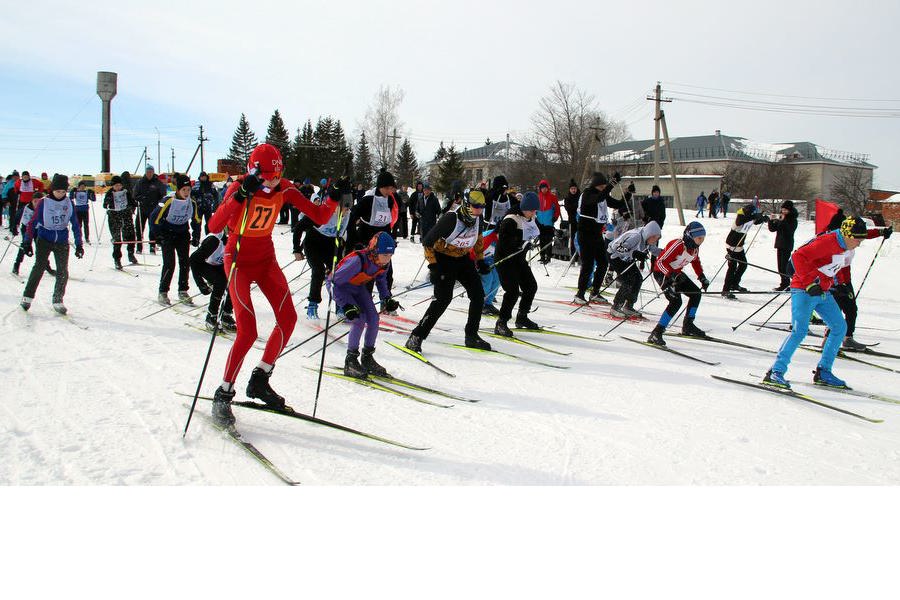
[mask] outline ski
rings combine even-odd
[[[209,416],[201,413],[204,418],[215,428],[234,442],[256,460],[271,473],[277,477],[283,482],[292,486],[300,485],[299,481],[292,480],[279,469],[260,451],[251,443],[243,439],[241,435],[233,426],[225,427],[217,423]]]
[[[462,397],[440,390],[421,385],[411,381],[397,378],[392,376],[381,376],[369,373],[368,377],[373,380],[391,384],[444,397],[450,399],[471,403],[476,403],[480,401]],[[332,366],[328,368],[339,372],[342,368],[337,366]]]
[[[557,369],[569,369],[570,367],[553,364],[526,358],[518,355],[497,350],[486,350],[477,348],[473,348],[463,345],[446,343],[448,346],[459,349],[479,353],[497,354],[510,358],[546,367]]]
[[[323,374],[334,378],[349,381],[367,387],[428,405],[444,408],[452,408],[453,406],[435,402],[404,392],[370,380],[347,376],[342,373],[327,370],[323,370]],[[318,369],[310,367],[305,368],[318,373]]]
[[[664,351],[698,362],[711,366],[716,366],[720,364],[719,362],[713,362],[707,361],[673,349],[666,346],[660,346],[647,342],[624,336],[619,336],[623,339],[639,344]]]
[[[789,389],[776,387],[759,383],[729,378],[717,375],[711,375],[712,378],[719,380],[749,387],[772,393],[790,397],[801,400],[873,423],[882,423],[883,420],[870,418],[827,403],[822,402],[808,395]]]
[[[382,320],[395,321],[407,325],[417,326],[418,322],[403,316],[397,315],[391,315],[384,313],[379,313],[379,315]],[[437,330],[447,332],[452,332],[453,330],[449,328],[434,326],[432,330]],[[400,324],[394,324],[393,327],[400,327]]]
[[[784,326],[762,323],[750,323],[750,325],[759,328],[764,328],[772,330],[781,331],[790,333],[792,330],[790,324]],[[808,329],[808,335],[815,338],[823,338],[824,336],[818,333]]]
[[[601,338],[584,336],[576,334],[554,330],[545,327],[537,330],[521,328],[513,328],[512,331],[517,332],[553,335],[584,340],[607,343],[612,340]]]
[[[89,327],[81,324],[73,319],[70,315],[66,314],[58,315],[68,322],[82,330],[89,330]]]
[[[123,269],[117,269],[114,267],[112,267],[112,270],[128,276],[136,278],[140,276],[136,273],[134,273],[128,272]]]
[[[561,356],[567,356],[571,355],[571,352],[564,352],[556,350],[514,337],[509,337],[494,333],[494,331],[489,329],[481,329],[480,331],[485,335],[493,338],[507,341],[523,345]]]
[[[402,345],[386,340],[387,344],[424,363],[441,373],[450,377],[456,377],[456,375],[441,368],[436,365],[427,358],[419,353],[409,349]]]
[[[701,337],[688,335],[677,333],[665,333],[665,336],[670,337],[676,337],[686,339],[691,339],[701,341],[705,341],[742,348],[755,350],[771,354],[777,354],[777,351],[774,351],[764,348],[730,340],[709,336]],[[650,331],[643,331],[649,335]]]
[[[792,381],[791,385],[801,385],[805,387],[810,387],[834,391],[856,397],[864,398],[888,403],[900,405],[900,400],[879,394],[857,390],[849,387],[836,387],[813,383],[799,382]],[[750,377],[759,377],[751,373]]]
[[[854,350],[842,349],[843,352],[850,352],[885,358],[900,359],[900,355],[883,352],[870,349],[870,347],[876,344],[872,344],[867,346],[864,350]]]
[[[895,373],[900,373],[898,370],[888,367],[867,361],[861,359],[847,354],[841,350],[837,353],[837,357],[869,366]],[[819,353],[823,352],[821,348],[813,345],[801,344],[800,347],[808,351]]]
[[[422,451],[430,449],[426,447],[411,446],[403,443],[359,430],[333,422],[301,413],[288,406],[283,410],[275,409],[262,404],[250,401],[233,401],[232,405],[289,417],[338,430],[372,440],[411,450]],[[193,394],[189,394],[181,392],[174,392],[178,395],[193,398]],[[197,396],[201,400],[212,401],[213,397],[205,396]]]

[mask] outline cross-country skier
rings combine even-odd
[[[250,293],[251,284],[256,283],[275,311],[276,324],[267,342],[261,361],[252,373],[246,389],[247,397],[260,399],[269,406],[280,408],[284,407],[284,399],[271,388],[269,381],[277,357],[285,347],[295,326],[297,317],[285,277],[277,262],[271,235],[281,207],[285,203],[291,204],[320,225],[327,222],[338,205],[340,194],[336,189],[328,190],[329,200],[318,206],[304,196],[286,179],[282,179],[283,161],[280,151],[270,144],[261,144],[252,151],[247,167],[249,174],[235,181],[227,192],[223,203],[212,217],[209,226],[211,233],[218,233],[228,226],[230,233],[225,253],[225,269],[230,278],[229,293],[234,305],[237,328],[236,337],[226,363],[222,384],[216,391],[212,408],[213,419],[224,425],[235,423],[230,404],[235,394],[233,387],[244,359],[257,336],[256,319]]]
[[[32,199],[28,204],[24,205],[21,216],[21,223],[24,230],[32,220],[34,213],[34,207],[37,201],[44,197],[43,192],[38,191],[33,194]],[[20,268],[25,256],[27,255],[27,248],[23,243],[19,248],[13,263],[12,273],[18,277],[20,273]],[[51,275],[56,276],[56,271],[51,268],[48,261],[46,271]]]
[[[743,292],[748,290],[740,286],[741,279],[748,266],[744,246],[747,234],[752,226],[769,222],[769,217],[758,210],[758,203],[750,202],[737,211],[734,223],[726,237],[725,243],[728,266],[722,291],[722,296],[731,299],[737,299],[732,292],[737,291]]]
[[[495,329],[496,334],[513,338],[513,334],[507,324],[512,315],[513,308],[521,296],[515,324],[516,328],[541,329],[528,316],[538,286],[526,257],[525,248],[537,246],[541,242],[540,231],[535,216],[540,207],[540,199],[535,192],[526,192],[518,207],[511,209],[500,222],[495,260],[499,263],[496,267],[504,291],[504,295]]]
[[[764,377],[763,383],[790,389],[790,384],[785,378],[792,356],[807,334],[811,315],[814,310],[825,322],[829,329],[813,379],[814,383],[836,387],[845,387],[846,383],[832,373],[832,366],[847,332],[847,325],[832,292],[838,273],[850,264],[855,250],[868,236],[868,230],[862,217],[846,217],[839,229],[822,234],[797,249],[790,258],[795,272],[791,279],[791,333],[782,344],[774,363]]]
[[[380,320],[379,313],[373,301],[369,285],[373,280],[377,287],[382,307],[389,311],[396,311],[400,304],[391,297],[387,282],[387,267],[391,260],[397,244],[388,232],[380,232],[371,238],[368,248],[350,253],[340,261],[330,279],[331,288],[337,305],[342,307],[345,319],[350,322],[350,332],[348,340],[348,349],[344,365],[344,375],[363,379],[369,373],[381,376],[389,376],[385,368],[375,361],[374,354]],[[364,330],[365,334],[361,364],[359,346]]]
[[[14,186],[15,194],[18,198],[18,205],[16,209],[15,219],[11,219],[11,230],[14,238],[18,233],[18,228],[20,224],[23,210],[25,206],[32,201],[34,192],[45,192],[45,187],[42,182],[31,177],[28,171],[23,171],[20,178],[15,181]]]
[[[496,228],[483,231],[483,250],[484,260],[490,270],[485,274],[481,274],[480,276],[485,297],[482,312],[483,315],[493,315],[498,316],[500,313],[498,308],[493,304],[498,291],[501,286],[499,274],[493,267],[495,260],[496,245],[498,240],[498,232]],[[470,258],[474,259],[474,251],[470,251]]]
[[[51,191],[49,196],[42,198],[35,204],[33,217],[23,232],[23,239],[27,255],[32,256],[32,239],[36,244],[35,262],[26,285],[20,306],[25,310],[29,309],[47,265],[50,253],[54,255],[57,269],[52,301],[53,310],[61,314],[67,314],[67,309],[63,303],[68,277],[69,237],[69,226],[72,225],[75,241],[75,257],[81,259],[84,254],[81,232],[75,213],[74,203],[67,197],[68,179],[65,175],[55,174],[50,185]]]
[[[90,245],[90,202],[95,202],[96,198],[93,190],[87,189],[84,181],[79,181],[76,188],[73,188],[70,194],[70,199],[74,201],[77,219],[80,225],[83,229],[83,235],[85,243]]]
[[[171,304],[168,293],[175,270],[176,254],[178,263],[178,303],[192,304],[188,291],[189,285],[188,276],[190,267],[189,262],[189,246],[197,247],[199,243],[201,221],[196,201],[191,197],[191,180],[186,174],[176,174],[174,179],[176,191],[151,213],[149,221],[149,238],[160,243],[163,260],[158,293],[158,303],[165,305]]]
[[[307,318],[311,320],[319,320],[318,307],[322,300],[322,285],[333,267],[336,251],[341,258],[346,240],[350,208],[349,204],[342,204],[339,210],[335,210],[327,224],[317,226],[308,218],[304,216],[300,221],[293,234],[294,256],[305,256],[311,272],[311,278],[308,296]],[[341,221],[339,232],[337,224],[339,216]]]
[[[623,210],[627,208],[625,201],[613,199],[610,194],[614,184],[609,182],[603,173],[594,173],[588,187],[579,198],[578,244],[581,258],[581,265],[578,282],[578,290],[573,302],[580,305],[588,304],[589,300],[584,297],[593,273],[592,299],[599,298],[599,294],[608,266],[608,258],[605,239],[602,235],[609,220],[609,208]],[[615,184],[621,180],[621,176],[616,172],[613,177]]]
[[[492,186],[486,197],[486,209],[484,215],[484,223],[496,226],[517,201],[514,196],[509,190],[509,186],[508,181],[504,175],[496,175],[492,181]]]
[[[634,303],[637,299],[642,282],[641,271],[645,262],[652,254],[651,249],[657,245],[661,236],[661,229],[656,221],[650,221],[641,228],[628,230],[612,241],[607,249],[610,255],[610,266],[615,272],[619,286],[610,312],[612,316],[623,318],[642,316],[634,307]]]
[[[207,328],[214,329],[223,295],[225,296],[221,324],[221,328],[227,331],[234,331],[236,327],[233,315],[233,309],[230,297],[226,294],[227,280],[224,265],[224,254],[228,239],[227,235],[225,231],[216,234],[211,234],[207,236],[190,256],[190,266],[192,275],[201,294],[211,296],[205,321]]]
[[[465,327],[465,345],[472,348],[491,350],[490,345],[477,334],[484,300],[484,294],[478,273],[485,274],[490,270],[483,257],[482,223],[481,216],[485,207],[483,193],[478,192],[468,197],[458,211],[446,212],[422,240],[431,282],[434,286],[434,298],[424,315],[407,340],[406,348],[421,353],[421,344],[451,302],[454,286],[457,281],[464,287],[469,299],[468,318]],[[474,250],[475,262],[469,257],[470,250]]]
[[[132,221],[132,212],[137,205],[130,191],[124,185],[120,176],[113,176],[110,181],[112,187],[106,191],[103,203],[103,208],[107,209],[107,217],[113,248],[112,252],[115,268],[119,270],[123,268],[121,262],[122,253],[121,249],[123,241],[132,242],[127,244],[128,258],[131,264],[137,264],[138,262],[135,256],[135,233]]]
[[[703,290],[708,290],[709,280],[705,277],[699,257],[699,247],[705,239],[706,231],[700,222],[692,221],[685,229],[681,239],[670,241],[654,263],[653,276],[663,291],[669,303],[647,340],[651,344],[664,346],[663,333],[682,305],[681,293],[688,297],[687,312],[683,320],[682,334],[697,337],[705,337],[705,332],[697,327],[694,322],[701,297],[700,289],[683,273],[683,269],[690,263]]]

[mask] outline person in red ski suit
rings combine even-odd
[[[338,204],[340,193],[332,187],[327,200],[319,206],[305,196],[287,179],[282,178],[283,164],[282,156],[276,146],[261,144],[254,149],[248,162],[248,174],[231,184],[226,193],[223,202],[208,222],[210,233],[218,233],[228,226],[229,234],[224,256],[225,271],[229,276],[229,294],[232,301],[237,328],[236,337],[227,359],[222,383],[215,393],[212,412],[213,418],[221,425],[233,425],[235,419],[230,406],[235,394],[234,384],[244,359],[257,336],[256,319],[250,292],[251,285],[255,283],[268,300],[275,313],[276,324],[268,339],[261,361],[251,374],[246,391],[248,398],[257,398],[270,407],[280,409],[285,406],[284,398],[273,391],[268,382],[276,359],[286,345],[293,331],[297,318],[286,279],[277,262],[272,237],[272,232],[282,206],[288,203],[301,211],[317,225],[327,224]]]

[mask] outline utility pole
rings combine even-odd
[[[391,159],[396,161],[396,143],[399,138],[397,134],[397,129],[394,127],[392,135],[386,136],[392,139],[392,154]],[[385,167],[391,168],[390,163]]]
[[[583,186],[586,185],[590,171],[594,150],[594,142],[601,142],[601,136],[605,129],[600,127],[600,119],[597,118],[594,126],[588,128],[594,132],[589,142],[588,150],[582,175],[580,184]]]
[[[157,168],[161,168],[162,163],[161,162],[161,148],[160,135],[158,127],[155,127],[157,135]]]
[[[204,142],[209,140],[203,136],[203,127],[201,124],[199,127],[200,133],[198,138],[200,143],[200,153],[201,167],[201,171],[205,171],[204,162]]]
[[[677,181],[673,156],[671,150],[669,136],[664,111],[660,111],[660,120],[656,122],[661,124],[667,151],[667,155],[671,176],[674,193],[675,206],[678,212],[679,222],[683,227],[685,224],[683,213],[683,207],[681,201],[680,193]]]
[[[173,174],[174,174],[175,158],[175,156],[174,147],[170,147],[171,149],[171,161],[170,168],[169,172]]]
[[[102,72],[97,72],[96,94],[101,98],[102,104],[101,139],[101,171],[105,173],[110,172],[110,155],[111,102],[117,93],[117,73],[113,72]]]
[[[655,102],[655,113],[654,120],[655,124],[654,129],[655,133],[654,140],[654,185],[658,185],[659,181],[659,164],[660,142],[660,129],[661,107],[661,102],[671,102],[671,99],[662,99],[660,82],[657,82],[655,89],[655,96],[645,98]],[[667,145],[667,151],[669,151]]]

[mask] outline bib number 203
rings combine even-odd
[[[261,230],[266,229],[273,215],[274,209],[271,207],[256,206],[254,212],[254,217],[250,225],[250,230]]]

